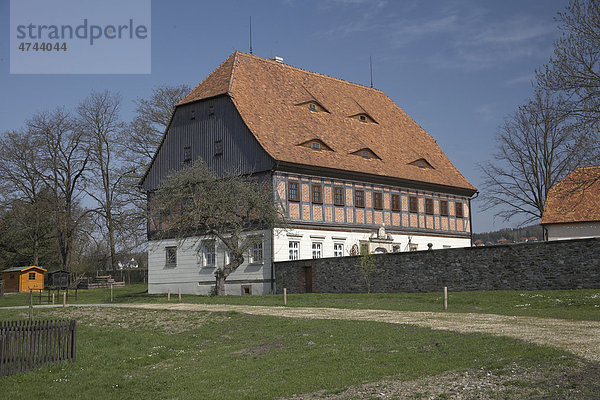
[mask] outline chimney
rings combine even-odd
[[[283,59],[284,61],[283,57],[275,56],[270,59],[270,60],[274,61],[278,63],[283,64]]]

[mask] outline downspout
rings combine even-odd
[[[471,247],[473,247],[473,232],[472,215],[471,200],[473,200],[477,198],[479,194],[478,190],[474,195],[474,197],[469,198],[469,217],[470,233],[470,237]]]

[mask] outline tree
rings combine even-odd
[[[34,141],[40,145],[37,155],[41,162],[41,167],[38,171],[39,175],[49,190],[53,208],[56,236],[61,257],[61,267],[69,272],[80,222],[86,218],[89,211],[82,209],[79,205],[84,193],[83,179],[88,167],[89,157],[89,149],[83,139],[82,131],[78,128],[72,115],[60,107],[51,112],[45,112],[37,114],[27,122],[28,132]]]
[[[561,24],[559,28],[562,32],[562,37],[554,43],[554,54],[547,65],[536,72],[539,87],[548,91],[562,93],[563,97],[568,99],[568,109],[571,115],[575,117],[582,128],[581,132],[593,139],[595,146],[595,160],[597,164],[598,150],[598,133],[600,126],[600,0],[572,0],[564,12],[558,13],[558,20]]]
[[[151,214],[162,218],[164,229],[156,236],[164,238],[175,237],[180,239],[191,238],[214,238],[223,243],[229,253],[229,263],[215,268],[215,291],[217,295],[225,295],[225,282],[228,276],[242,264],[250,247],[260,239],[250,233],[254,231],[270,229],[284,224],[283,215],[275,205],[270,181],[262,182],[256,177],[242,175],[234,172],[219,178],[201,159],[194,163],[168,176],[165,182],[151,197]]]
[[[367,293],[370,293],[371,288],[371,284],[373,275],[377,272],[377,266],[374,259],[374,256],[367,250],[362,251],[358,262],[358,266],[365,283],[367,289]]]
[[[482,189],[483,209],[501,208],[495,215],[507,221],[516,216],[525,217],[524,224],[541,218],[548,192],[553,185],[582,162],[582,155],[586,152],[585,138],[581,136],[565,110],[565,101],[538,91],[533,99],[513,113],[499,129],[496,137],[498,149],[494,156],[494,162],[488,162],[479,166],[485,180]]]
[[[116,236],[127,222],[125,216],[125,199],[124,180],[128,173],[119,146],[119,137],[123,134],[124,126],[119,117],[120,97],[107,91],[100,93],[94,92],[87,98],[80,103],[77,109],[77,127],[82,131],[89,150],[90,172],[87,179],[90,187],[86,189],[87,194],[95,200],[98,205],[95,211],[102,219],[107,239],[111,270],[116,270],[117,263],[116,256]]]

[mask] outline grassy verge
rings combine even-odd
[[[481,335],[467,335],[392,324],[352,321],[301,320],[223,313],[130,310],[97,308],[39,310],[36,315],[43,318],[74,318],[78,320],[78,357],[76,362],[46,367],[14,376],[0,378],[0,391],[5,398],[18,399],[43,398],[51,399],[103,397],[109,399],[166,398],[188,399],[275,398],[324,390],[326,394],[336,393],[353,386],[384,380],[408,381],[451,372],[463,374],[474,370],[505,377],[503,384],[509,399],[523,394],[527,396],[558,397],[575,392],[594,397],[600,395],[597,383],[600,375],[592,366],[567,353],[551,348],[532,345],[504,338]],[[0,310],[0,319],[26,318],[24,310]],[[543,375],[531,380],[514,374],[516,370],[544,371]],[[573,374],[585,375],[586,379],[572,382]],[[441,394],[452,394],[450,381]],[[489,388],[491,396],[497,389]]]
[[[481,291],[449,293],[449,312],[474,313],[488,313],[506,315],[547,317],[580,320],[600,320],[600,289],[583,289],[579,290],[503,291]],[[380,309],[406,311],[426,311],[437,312],[442,311],[442,293],[395,293],[383,294],[288,294],[288,307],[326,307],[360,309]],[[203,296],[183,295],[182,301],[190,303],[219,304],[235,304],[273,306],[282,306],[282,295],[209,297]],[[114,289],[113,300],[118,303],[155,303],[167,301],[166,295],[148,295],[146,285],[141,284]],[[110,302],[110,291],[106,289],[79,290],[77,301],[72,296],[68,299],[70,304],[106,303]],[[28,294],[12,294],[0,298],[0,307],[28,304]],[[177,301],[177,293],[171,296],[171,302]]]

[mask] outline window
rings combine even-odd
[[[380,192],[373,192],[373,208],[376,209],[380,210],[383,209],[382,193]]]
[[[311,185],[311,194],[312,202],[315,203],[322,203],[322,188],[320,184],[315,184]]]
[[[461,202],[456,202],[455,205],[455,212],[456,218],[463,218],[464,214],[463,213],[463,203]]]
[[[359,118],[360,121],[363,122],[367,122],[367,117],[364,115],[360,115]]]
[[[299,201],[299,186],[298,182],[288,182],[288,199],[291,201]]]
[[[215,156],[222,155],[223,153],[223,144],[222,140],[216,140],[214,143],[214,154]]]
[[[370,159],[371,157],[370,158],[370,153],[367,151],[362,151],[361,156],[366,159]]]
[[[252,286],[250,285],[242,285],[241,287],[242,295],[251,295],[252,293]]]
[[[364,191],[362,190],[355,190],[355,206],[358,207],[364,208],[365,207],[364,202]]]
[[[289,260],[298,260],[299,258],[299,241],[290,241],[289,244]]]
[[[442,200],[440,202],[440,215],[444,216],[448,216],[448,201]]]
[[[313,242],[312,245],[312,258],[314,259],[318,259],[322,257],[321,248],[322,248],[322,244],[319,242]]]
[[[342,243],[334,243],[334,256],[337,257],[341,257],[343,256],[344,246]]]
[[[186,146],[185,148],[184,146],[184,163],[190,163],[192,159],[191,151],[191,147],[190,146]]]
[[[314,150],[320,151],[321,150],[321,146],[320,143],[316,142],[314,142],[311,144],[311,148]]]
[[[400,195],[396,194],[392,194],[391,197],[391,205],[392,211],[400,211],[401,209]]]
[[[409,251],[417,251],[418,249],[418,244],[410,243],[409,244]]]
[[[250,251],[251,263],[262,263],[263,261],[263,243],[261,240],[260,242],[254,243],[251,248]]]
[[[175,246],[170,246],[165,248],[166,260],[166,266],[171,267],[175,267],[177,263],[177,247]]]
[[[429,215],[433,215],[434,213],[433,199],[428,198],[426,199],[425,200],[425,213]]]
[[[410,197],[409,198],[409,211],[412,213],[417,213],[418,211],[418,202],[417,197],[412,196]]]
[[[29,280],[34,280],[36,279],[35,272],[31,272],[28,274]]]
[[[310,104],[308,106],[309,110],[317,112],[315,111],[318,111],[315,104],[313,103],[309,103]]]
[[[190,119],[193,120],[195,120],[195,110],[191,110],[191,115]]]
[[[334,187],[334,205],[339,206],[343,206],[345,203],[344,188],[342,187]]]
[[[204,240],[203,243],[203,249],[204,267],[214,267],[216,264],[216,244],[215,240]]]
[[[212,106],[209,106],[209,117],[214,118],[215,114],[214,113],[214,106],[210,105]]]

